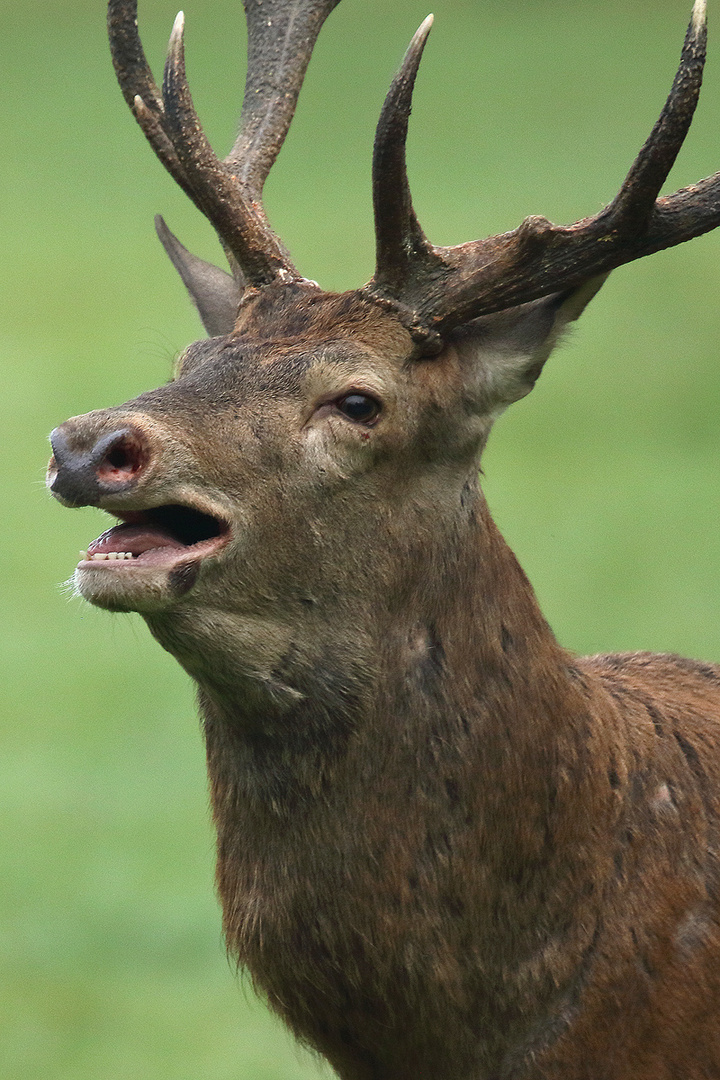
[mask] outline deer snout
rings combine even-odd
[[[53,454],[48,467],[47,483],[51,492],[65,504],[72,506],[98,505],[103,497],[127,492],[136,484],[150,458],[149,446],[143,432],[128,425],[99,435],[96,430],[87,431],[68,422],[55,429],[50,436]]]

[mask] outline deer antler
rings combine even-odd
[[[392,308],[426,351],[432,351],[452,329],[479,316],[573,288],[624,263],[683,242],[720,225],[720,173],[664,198],[657,197],[690,127],[701,85],[706,51],[706,0],[696,0],[674,84],[660,117],[615,199],[596,215],[567,226],[556,226],[543,217],[528,217],[515,231],[453,247],[436,247],[427,240],[414,212],[407,178],[405,146],[414,83],[433,17],[429,17],[418,30],[387,96],[378,125],[373,162],[373,191],[377,245],[376,274],[361,292],[368,300]],[[264,182],[287,134],[312,49],[325,19],[340,0],[243,0],[248,24],[249,58],[240,132],[230,154],[220,162],[209,145],[196,114],[185,76],[182,13],[177,17],[170,40],[162,93],[155,84],[137,32],[137,0],[109,0],[108,23],[114,64],[123,93],[159,159],[214,226],[226,250],[238,286],[304,281],[266,219],[261,200]],[[179,244],[164,226],[160,235],[187,283],[197,275]],[[225,325],[228,317],[205,311],[206,325]],[[223,281],[221,309],[232,309],[231,291]],[[206,289],[207,271],[203,269],[200,293]],[[203,314],[203,296],[193,295]]]
[[[624,263],[683,242],[720,225],[720,172],[668,197],[657,198],[688,131],[699,95],[706,52],[706,0],[696,0],[674,84],[660,117],[614,201],[596,215],[567,226],[555,226],[544,217],[529,217],[513,232],[453,247],[434,247],[425,237],[413,211],[406,171],[405,146],[413,85],[432,19],[426,20],[415,36],[385,101],[377,131],[373,164],[373,186],[377,244],[377,271],[364,290],[367,296],[394,309],[418,339],[435,339],[473,318],[577,286]]]
[[[261,204],[262,187],[288,131],[310,56],[322,23],[340,0],[244,0],[248,29],[248,67],[240,133],[229,155],[221,162],[213,152],[196,115],[185,76],[182,13],[177,16],[170,40],[162,93],[156,85],[143,51],[137,28],[137,0],[109,0],[108,27],[114,65],[123,94],[155,152],[171,175],[212,223],[228,253],[237,280],[257,286],[303,279],[268,222]]]

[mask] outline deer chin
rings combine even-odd
[[[151,612],[164,609],[186,594],[194,585],[203,561],[219,554],[230,540],[230,527],[224,520],[189,506],[171,504],[138,511],[113,513],[121,521],[95,539],[81,557],[75,572],[75,584],[80,594],[91,603],[109,610]]]

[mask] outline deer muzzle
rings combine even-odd
[[[52,494],[68,507],[99,506],[119,521],[91,542],[81,554],[74,578],[79,592],[90,602],[116,610],[157,610],[186,592],[194,585],[202,561],[224,548],[231,536],[227,513],[187,479],[194,471],[191,451],[153,418],[124,409],[125,416],[110,410],[73,418],[54,430],[50,437],[53,454],[48,467],[47,485]]]

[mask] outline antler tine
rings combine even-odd
[[[261,204],[262,186],[286,136],[313,47],[324,20],[340,0],[243,0],[248,22],[249,60],[241,131],[225,163],[215,156],[197,118],[185,76],[182,13],[178,16],[170,39],[162,95],[157,87],[144,54],[137,27],[137,0],[109,0],[108,23],[113,62],[124,95],[159,159],[214,226],[228,254],[236,278],[254,286],[302,280],[282,244],[269,225]]]
[[[411,269],[433,257],[433,250],[420,225],[413,207],[406,166],[406,144],[414,85],[425,45],[435,18],[429,14],[413,37],[400,69],[393,80],[382,109],[377,128],[374,147],[372,175],[376,242],[376,271],[374,282],[378,289],[392,293],[401,288]]]
[[[324,22],[339,0],[243,0],[248,30],[248,66],[239,134],[225,162],[232,173],[259,199],[264,183],[284,141],[296,108],[298,97],[315,43]]]
[[[107,24],[112,58],[119,84],[126,101],[132,110],[135,96],[140,96],[143,100],[155,113],[162,114],[163,109],[161,96],[145,56],[138,32],[137,19],[137,0],[108,0]]]
[[[686,36],[680,63],[672,88],[661,114],[650,136],[640,152],[610,209],[613,220],[622,230],[641,229],[647,225],[660,190],[674,164],[691,125],[701,89],[707,46],[707,23],[706,0],[696,0]]]
[[[567,226],[555,226],[544,217],[530,217],[512,232],[454,247],[432,247],[411,260],[400,282],[381,268],[366,287],[366,294],[383,304],[394,305],[398,315],[416,337],[432,340],[475,318],[557,292],[572,289],[623,264],[686,241],[720,225],[720,173],[664,198],[656,197],[676,157],[691,122],[702,79],[706,36],[706,0],[696,0],[679,67],[671,92],[659,120],[614,201],[596,215]]]
[[[137,0],[109,0],[107,22],[112,59],[118,81],[125,99],[158,158],[182,189],[204,214],[204,205],[188,179],[166,127],[165,108],[161,92],[157,86],[146,58],[138,32],[137,15]],[[234,275],[241,284],[244,277],[232,251],[226,247]]]
[[[189,197],[195,202],[194,194],[189,185],[174,148],[162,125],[164,110],[161,94],[155,82],[139,37],[137,22],[137,0],[109,0],[107,17],[109,40],[114,68],[124,97],[145,135],[161,162]]]
[[[172,142],[183,170],[194,193],[194,199],[240,264],[249,282],[261,286],[276,280],[286,281],[300,280],[300,276],[268,224],[261,207],[249,199],[235,177],[215,155],[204,133],[194,108],[186,78],[184,58],[184,17],[181,11],[175,21],[169,44],[163,85],[164,127]]]

